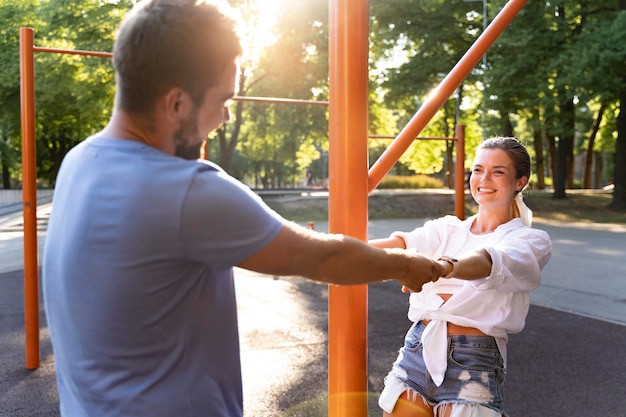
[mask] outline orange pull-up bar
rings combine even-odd
[[[367,0],[331,0],[329,20],[329,93],[329,232],[341,233],[367,241],[368,165],[368,63],[369,9]],[[329,354],[329,395],[328,400],[329,416],[367,416],[367,285],[343,286],[329,285]]]
[[[38,252],[36,218],[37,201],[36,194],[36,160],[35,137],[35,114],[34,63],[33,30],[28,28],[20,28],[20,35],[21,120],[22,138],[22,175],[24,234],[24,300],[26,363],[26,369],[35,369],[39,367],[39,306],[38,283],[38,264],[37,260]]]
[[[34,32],[32,28],[21,27],[19,32],[20,38],[20,77],[22,145],[22,176],[24,231],[24,306],[25,328],[25,360],[27,369],[36,369],[40,365],[39,312],[38,265],[37,222],[36,215],[37,204],[36,191],[36,164],[34,63],[34,52],[61,53],[66,54],[85,55],[110,58],[112,53],[38,47],[34,47]]]

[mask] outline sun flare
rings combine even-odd
[[[279,10],[282,0],[253,0],[251,4],[251,14],[247,17],[248,35],[248,53],[251,55],[257,55],[259,51],[269,46],[275,42],[277,37],[275,27]]]

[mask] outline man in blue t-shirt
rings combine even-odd
[[[234,94],[238,57],[242,52],[233,19],[217,6],[195,0],[143,0],[133,9],[121,26],[113,49],[117,86],[114,114],[105,129],[72,149],[63,161],[56,185],[43,262],[43,290],[56,363],[62,416],[242,416],[243,408],[233,269],[235,265],[262,273],[301,276],[323,282],[348,285],[395,279],[414,291],[441,274],[439,265],[430,259],[406,251],[376,249],[354,238],[317,233],[283,220],[247,188],[213,164],[198,159],[208,133],[229,119],[227,103]]]

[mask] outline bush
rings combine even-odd
[[[440,188],[444,188],[444,184],[441,179],[426,175],[418,174],[419,175],[407,176],[389,175],[384,178],[383,179],[377,188],[380,189],[407,189]]]

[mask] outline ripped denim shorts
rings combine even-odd
[[[425,327],[419,321],[410,328],[405,338],[405,342],[390,372],[385,379],[385,387],[379,398],[379,404],[382,409],[390,413],[393,409],[398,398],[405,391],[417,393],[428,404],[436,408],[445,404],[451,404],[486,407],[497,415],[506,415],[503,394],[503,388],[505,373],[503,360],[494,338],[490,336],[476,336],[454,335],[448,336],[448,366],[442,386],[436,386],[429,374],[423,359],[421,337]]]

